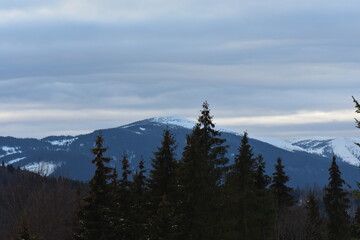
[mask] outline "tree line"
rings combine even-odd
[[[130,171],[129,157],[124,153],[121,162],[121,170],[110,166],[112,159],[106,156],[106,148],[103,144],[104,140],[101,136],[97,136],[93,150],[94,157],[92,161],[96,168],[93,178],[85,185],[79,183],[65,189],[71,193],[72,205],[67,209],[69,224],[62,237],[50,239],[101,240],[179,239],[184,240],[220,239],[251,240],[341,240],[360,239],[360,208],[356,212],[355,217],[350,217],[349,212],[351,194],[347,189],[334,155],[329,168],[329,181],[327,186],[318,193],[315,188],[309,191],[304,199],[295,197],[293,189],[287,185],[289,178],[282,160],[278,158],[271,177],[265,173],[265,163],[261,155],[254,155],[253,150],[249,143],[248,134],[244,133],[233,163],[229,165],[229,160],[226,156],[228,146],[213,122],[208,103],[204,102],[198,121],[186,139],[186,145],[179,160],[175,153],[177,146],[174,136],[169,129],[164,130],[161,143],[151,159],[152,166],[150,170],[145,169],[143,159],[135,172]],[[20,221],[17,239],[42,239],[39,234],[28,226],[33,222]],[[360,113],[360,105],[356,103],[357,109]],[[78,192],[74,194],[75,185]]]
[[[234,163],[229,165],[229,160],[225,156],[228,147],[220,132],[215,129],[208,103],[204,102],[198,121],[186,139],[186,145],[180,160],[177,160],[175,154],[176,144],[174,136],[168,129],[164,131],[161,145],[154,154],[152,161],[152,168],[147,176],[141,160],[138,171],[134,172],[133,181],[129,180],[130,171],[127,156],[123,154],[121,174],[119,178],[116,169],[109,167],[110,158],[104,157],[106,151],[102,137],[98,136],[93,152],[95,156],[93,162],[97,168],[94,176],[89,183],[89,194],[84,198],[78,213],[79,221],[73,237],[78,240],[119,239],[180,239],[199,240],[203,239],[284,240],[300,239],[305,240],[336,239],[349,240],[359,234],[358,223],[353,224],[348,213],[349,203],[349,193],[344,189],[345,185],[334,155],[329,171],[329,182],[324,191],[323,199],[319,199],[312,191],[303,202],[296,201],[291,193],[293,189],[286,185],[290,178],[286,174],[282,159],[278,158],[272,177],[265,174],[265,163],[261,155],[255,156],[249,143],[247,132],[243,136]],[[324,206],[324,215],[320,210],[320,203]]]

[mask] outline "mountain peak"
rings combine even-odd
[[[163,124],[174,125],[182,127],[189,129],[191,129],[195,126],[196,122],[183,117],[177,116],[166,116],[164,117],[157,117],[149,119],[147,120],[150,122],[160,123]]]

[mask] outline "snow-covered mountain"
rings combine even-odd
[[[351,137],[353,138],[335,137],[318,137],[296,138],[289,140],[284,140],[275,138],[263,137],[250,136],[251,138],[256,139],[260,141],[265,142],[274,146],[285,150],[293,152],[298,151],[306,152],[312,154],[316,154],[327,158],[331,158],[334,155],[341,160],[355,166],[360,166],[360,147],[354,143],[360,143],[360,138]],[[185,118],[175,116],[173,117],[166,117],[154,118],[150,121],[158,122],[164,124],[175,125],[191,129],[196,123]],[[219,131],[235,134],[239,136],[243,134],[221,127],[216,127]]]
[[[97,135],[101,134],[105,138],[104,146],[108,148],[106,155],[114,159],[113,164],[119,166],[122,153],[126,152],[131,162],[131,168],[135,170],[142,156],[148,169],[151,168],[151,161],[154,151],[159,147],[164,129],[170,129],[175,135],[177,142],[177,159],[181,158],[182,151],[186,143],[186,136],[197,122],[180,117],[174,116],[172,117],[160,117],[148,119],[109,129],[97,130],[91,133],[75,136],[51,136],[41,139],[23,139],[8,137],[0,137],[0,163],[9,164],[45,175],[60,175],[80,180],[89,180],[93,174],[95,168],[91,162],[93,156],[90,149],[94,147],[94,141]],[[266,162],[266,168],[269,175],[274,171],[274,166],[278,157],[282,157],[287,172],[290,177],[290,184],[294,186],[317,183],[321,186],[327,183],[328,171],[333,153],[338,156],[338,162],[344,175],[345,180],[352,185],[359,181],[357,166],[359,161],[360,149],[352,142],[360,142],[360,138],[310,138],[287,141],[277,139],[254,137],[250,135],[250,143],[253,147],[254,153],[263,155]],[[226,144],[229,145],[228,154],[230,162],[234,161],[234,157],[237,153],[242,134],[228,129],[216,127],[223,132],[222,136],[227,140]]]
[[[360,138],[350,137],[352,138],[336,137],[319,137],[297,138],[289,140],[284,140],[271,138],[259,137],[255,138],[259,140],[270,144],[288,151],[301,151],[306,152],[312,154],[316,154],[325,157],[330,158],[334,155],[339,159],[352,165],[356,166],[360,166],[360,147],[354,143],[360,143]]]

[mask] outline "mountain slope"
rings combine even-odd
[[[186,136],[191,130],[195,123],[186,119],[178,117],[165,117],[148,119],[136,122],[116,128],[97,130],[91,133],[75,136],[50,136],[43,139],[20,139],[8,137],[0,137],[0,160],[7,164],[12,164],[16,167],[25,168],[46,175],[60,175],[79,180],[89,180],[93,174],[94,167],[91,163],[92,155],[90,149],[94,147],[94,141],[97,135],[101,134],[105,139],[104,144],[108,149],[106,155],[114,159],[113,164],[119,168],[121,155],[125,152],[128,154],[132,170],[136,170],[139,160],[143,157],[147,168],[150,168],[152,154],[160,144],[164,129],[168,128],[173,132],[177,140],[177,159],[181,158],[182,151],[186,143]],[[322,145],[316,145],[303,141],[288,141],[260,138],[251,138],[250,132],[250,142],[255,153],[263,155],[267,166],[267,171],[270,175],[274,170],[274,166],[278,157],[282,158],[286,167],[286,171],[290,177],[290,184],[294,186],[311,185],[315,183],[321,186],[327,183],[328,175],[328,169],[330,165],[330,153],[332,145],[325,141],[328,147],[321,153]],[[342,153],[339,164],[345,180],[353,186],[358,179],[358,169],[349,163],[356,163]],[[228,148],[228,156],[232,162],[237,153],[237,149],[240,144],[241,134],[222,128],[222,136],[227,139]],[[351,150],[357,154],[356,149]],[[341,142],[336,142],[339,147]]]

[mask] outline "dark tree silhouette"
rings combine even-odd
[[[333,156],[331,167],[329,169],[329,182],[325,190],[325,194],[323,199],[327,216],[327,226],[328,232],[327,236],[329,240],[335,240],[339,239],[346,240],[350,239],[350,221],[349,216],[347,212],[349,205],[348,192],[343,189],[345,182],[341,177],[341,173],[338,166],[336,162],[336,158],[337,157]]]

